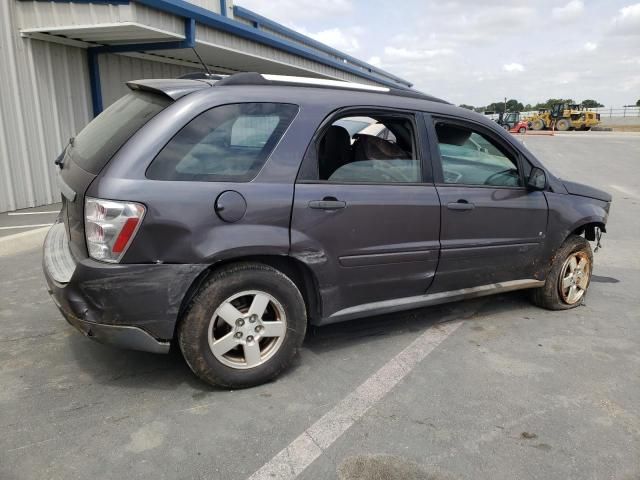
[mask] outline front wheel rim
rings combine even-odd
[[[562,299],[567,305],[574,305],[583,299],[585,293],[589,283],[591,268],[590,262],[587,255],[583,252],[575,252],[566,259],[561,270],[559,286],[559,292]]]
[[[265,292],[256,290],[251,290],[238,293],[226,299],[216,310],[210,320],[208,330],[208,341],[210,349],[216,359],[226,366],[236,369],[249,369],[257,367],[265,363],[275,355],[280,348],[285,338],[287,327],[287,319],[282,305],[271,295]]]

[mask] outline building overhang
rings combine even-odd
[[[243,8],[234,7],[238,21],[221,14],[227,12],[226,2],[222,0],[218,13],[181,0],[18,0],[20,31],[23,36],[91,49],[99,47],[101,52],[111,52],[158,59],[200,67],[198,60],[191,47],[195,46],[199,54],[212,71],[231,73],[239,71],[259,71],[265,73],[314,76],[322,78],[363,81],[398,88],[409,88],[411,83],[313,40]],[[194,26],[190,44],[185,26],[190,20]]]

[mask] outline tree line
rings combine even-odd
[[[604,105],[597,101],[592,99],[586,99],[581,102],[576,102],[572,99],[551,98],[546,101],[535,104],[524,104],[515,99],[509,99],[506,103],[506,111],[510,112],[531,111],[543,109],[549,109],[553,105],[557,103],[574,104],[579,104],[586,108],[593,108],[604,107]],[[491,103],[485,106],[477,107],[466,104],[459,104],[460,107],[479,112],[491,111],[499,113],[501,112],[505,112],[505,101],[500,101]],[[640,106],[640,100],[635,104]]]

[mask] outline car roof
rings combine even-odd
[[[128,88],[155,91],[176,99],[193,90],[197,90],[211,86],[249,86],[268,85],[276,87],[293,86],[305,86],[311,88],[326,88],[344,92],[351,91],[367,92],[422,99],[442,103],[449,103],[444,100],[409,88],[393,88],[345,81],[293,76],[262,74],[255,72],[245,72],[226,76],[216,76],[208,74],[190,74],[178,79],[152,79],[138,80],[127,82]]]
[[[225,91],[225,96],[240,101],[245,96],[253,101],[257,98],[270,98],[274,101],[284,99],[288,102],[304,105],[319,101],[336,107],[361,106],[365,105],[426,111],[436,113],[453,115],[489,125],[494,122],[475,112],[459,107],[439,98],[411,89],[393,88],[350,82],[313,78],[263,74],[252,72],[244,72],[227,76],[202,74],[196,79],[192,73],[189,78],[167,79],[145,79],[126,82],[129,89],[152,91],[169,97],[175,100],[195,91],[200,91],[200,95],[217,95]]]

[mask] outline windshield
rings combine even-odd
[[[111,158],[132,135],[171,102],[169,98],[149,92],[135,91],[126,95],[111,105],[86,126],[76,137],[73,142],[72,158],[81,168],[93,174],[98,174]]]

